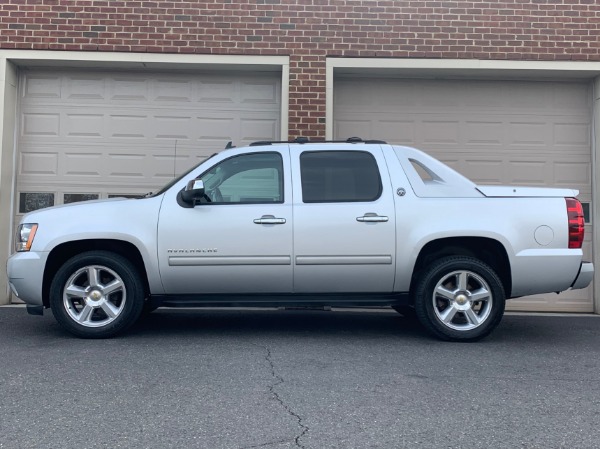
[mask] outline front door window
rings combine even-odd
[[[218,164],[200,177],[204,184],[207,197],[204,201],[218,204],[242,203],[247,204],[283,203],[283,171],[281,154],[277,153],[254,153],[244,155],[234,156]]]

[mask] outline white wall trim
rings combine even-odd
[[[14,205],[15,155],[15,134],[16,116],[15,109],[17,98],[17,74],[16,67],[5,59],[0,58],[0,143],[1,147],[0,158],[0,266],[5,267],[7,259],[11,252],[11,246],[13,230],[12,213]],[[9,289],[5,269],[0,274],[0,305],[9,303]]]
[[[600,200],[600,183],[597,177],[600,172],[599,168],[600,158],[600,75],[594,79],[593,90],[593,107],[592,118],[593,122],[592,131],[592,202],[591,206],[593,230],[592,244],[593,252],[593,260],[596,272],[600,269]],[[595,279],[593,291],[594,303],[594,312],[600,315],[600,283],[598,282],[599,276],[595,274]]]
[[[281,121],[280,140],[287,140],[289,137],[289,88],[290,82],[289,61],[289,57],[287,63],[281,66],[282,68],[281,98],[281,116],[280,123]]]
[[[137,66],[145,68],[155,65],[165,64],[206,65],[248,65],[271,66],[275,67],[289,65],[289,56],[241,55],[186,54],[133,53],[121,52],[88,52],[66,51],[16,50],[0,50],[0,58],[5,58],[13,61],[18,65],[37,62],[65,66],[64,62],[70,63],[79,62],[99,63],[108,64],[120,63],[125,64],[129,67]]]
[[[600,62],[576,61],[532,61],[498,60],[458,59],[421,59],[399,58],[327,58],[327,64],[333,67],[342,68],[363,68],[430,69],[468,69],[501,70],[574,71],[578,72],[585,71],[598,72],[600,68]]]

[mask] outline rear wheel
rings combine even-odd
[[[104,338],[113,336],[125,330],[137,320],[142,310],[144,302],[144,293],[143,284],[135,267],[125,258],[117,254],[105,251],[89,251],[71,258],[58,270],[50,287],[50,306],[55,317],[61,326],[71,333],[84,338]]]
[[[416,281],[414,291],[415,311],[420,322],[432,333],[443,340],[462,341],[475,341],[488,335],[500,323],[505,307],[505,295],[502,283],[492,268],[475,258],[461,256],[443,257],[424,270]]]

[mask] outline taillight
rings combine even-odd
[[[567,213],[568,215],[569,248],[581,248],[584,237],[584,218],[583,209],[580,201],[575,198],[566,198]]]

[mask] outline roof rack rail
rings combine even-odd
[[[345,140],[328,140],[310,141],[308,137],[298,137],[293,140],[289,141],[267,141],[269,140],[252,142],[249,146],[259,146],[276,144],[287,143],[305,144],[308,143],[353,143],[376,144],[387,144],[387,142],[382,140],[376,140],[372,139],[364,140],[359,137],[351,137]]]

